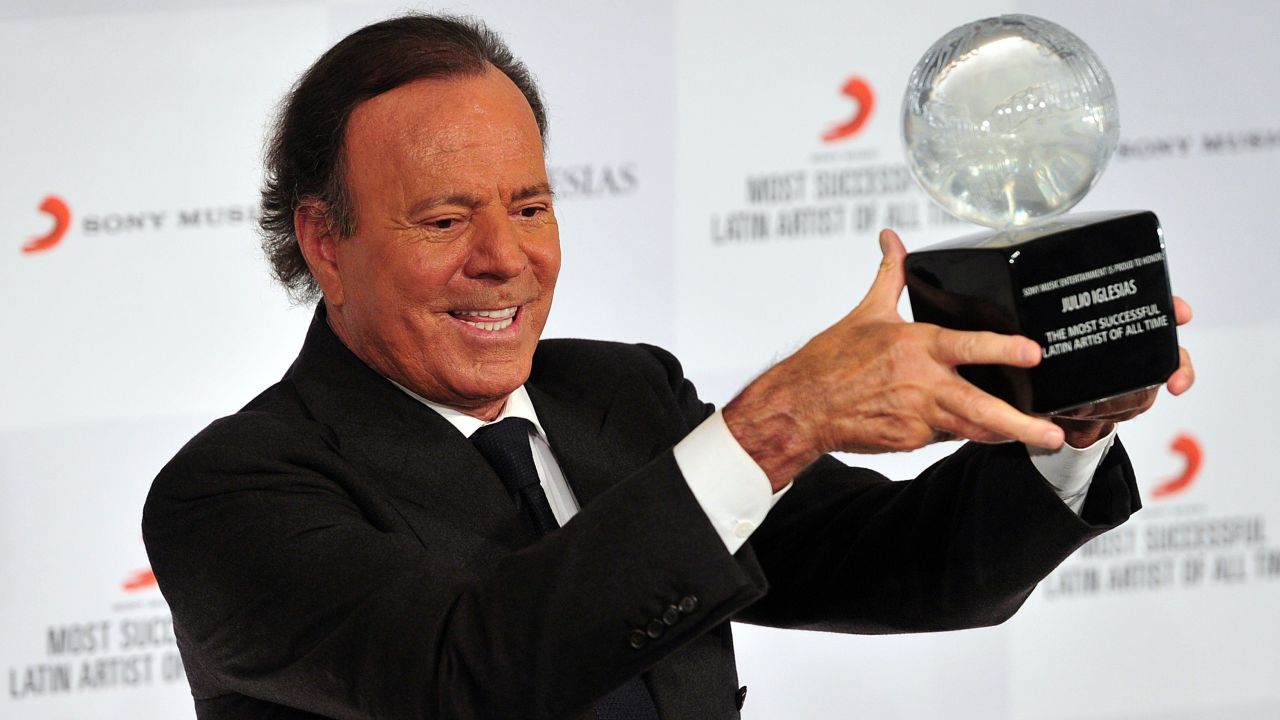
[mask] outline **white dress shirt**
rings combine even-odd
[[[726,425],[720,411],[716,411],[676,445],[673,452],[678,466],[693,494],[729,552],[734,553],[742,546],[774,505],[791,488],[790,484],[774,494],[765,473],[741,446]],[[429,401],[393,381],[398,387],[438,413],[468,438],[481,427],[509,417],[519,417],[529,420],[533,426],[529,440],[538,475],[556,519],[562,526],[579,511],[579,506],[550,448],[547,437],[525,388],[521,386],[509,396],[498,417],[491,421],[484,421],[452,408]],[[1094,473],[1114,440],[1114,432],[1087,448],[1078,449],[1065,445],[1056,452],[1028,448],[1031,462],[1073,512],[1079,515]]]

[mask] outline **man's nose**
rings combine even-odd
[[[505,280],[515,277],[524,271],[528,264],[528,259],[522,245],[522,235],[505,214],[501,218],[493,217],[477,222],[471,238],[471,248],[463,270],[469,277]]]

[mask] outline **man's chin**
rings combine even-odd
[[[495,368],[489,368],[485,378],[473,378],[459,379],[450,385],[451,392],[456,402],[447,403],[470,413],[470,409],[497,406],[499,410],[508,397],[528,379],[530,364],[526,359],[509,363],[499,371]]]

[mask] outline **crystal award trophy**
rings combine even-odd
[[[1161,225],[1149,210],[1066,214],[1092,187],[1115,148],[1120,130],[1112,80],[1094,54],[1079,38],[1056,24],[1028,15],[1008,15],[974,22],[953,30],[932,46],[912,71],[902,110],[904,142],[908,164],[919,185],[950,214],[992,229],[910,253],[906,261],[907,286],[915,320],[961,330],[986,330],[1029,337],[1043,346],[1043,362],[1031,369],[994,365],[961,366],[960,373],[977,386],[1027,413],[1052,414],[1163,383],[1178,366],[1179,356]]]

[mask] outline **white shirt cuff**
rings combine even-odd
[[[1073,512],[1080,514],[1095,472],[1114,442],[1116,432],[1114,427],[1110,433],[1086,448],[1075,448],[1065,443],[1056,452],[1028,446],[1028,451],[1031,462]]]
[[[673,448],[674,456],[688,486],[730,553],[735,553],[746,541],[774,505],[791,486],[774,493],[765,473],[741,446],[726,425],[720,411],[716,411]]]

